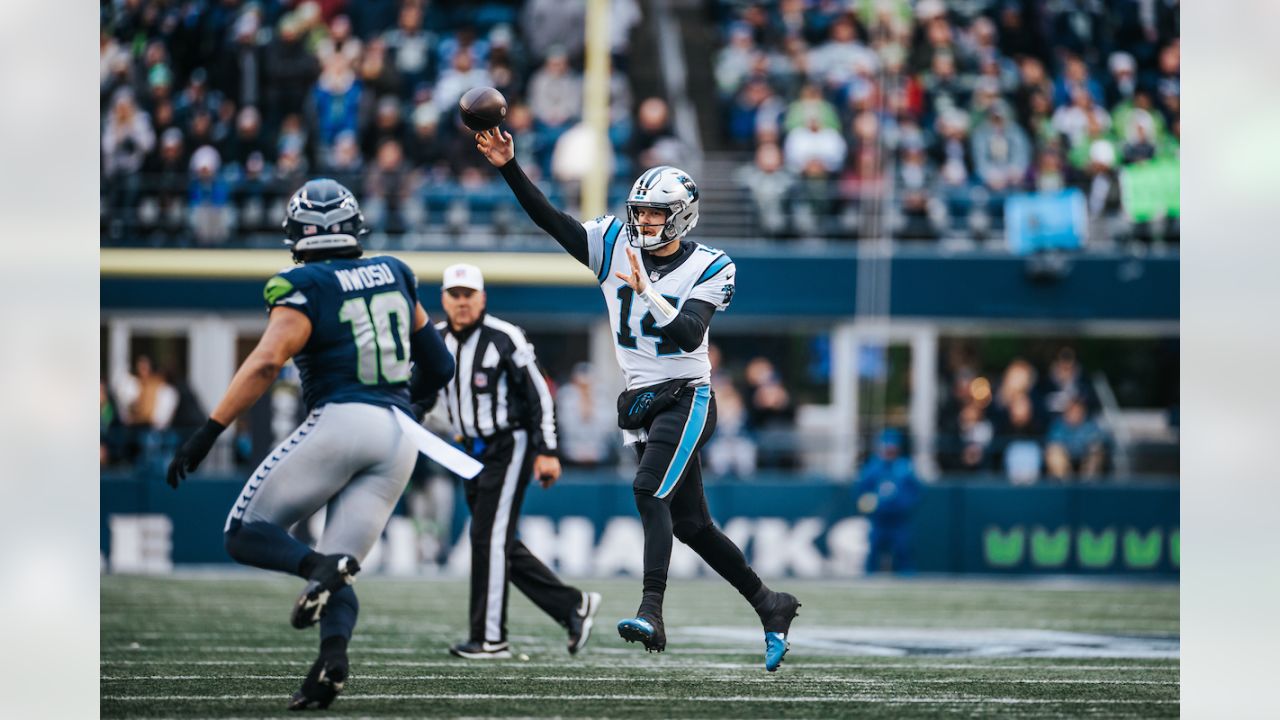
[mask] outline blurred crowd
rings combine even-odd
[[[171,368],[157,368],[150,356],[143,354],[135,357],[131,370],[114,377],[100,379],[100,466],[105,467],[118,465],[139,464],[154,468],[161,467],[181,439],[204,423],[206,414],[191,388],[179,373]]]
[[[1002,231],[1005,199],[1014,193],[1055,193],[1078,187],[1088,209],[1090,238],[1177,237],[1176,220],[1167,217],[1131,224],[1123,216],[1120,174],[1127,166],[1178,157],[1180,133],[1180,33],[1178,0],[967,0],[958,3],[939,0],[781,0],[765,3],[722,0],[715,5],[724,41],[714,67],[725,127],[733,145],[752,152],[755,160],[741,168],[738,181],[749,191],[761,226],[772,236],[891,236],[906,239],[988,236]]]
[[[1003,476],[1015,483],[1097,480],[1113,471],[1114,440],[1103,418],[1099,398],[1072,347],[1063,345],[1042,368],[1021,356],[995,368],[985,365],[971,347],[953,344],[943,355],[943,395],[939,410],[935,454],[939,469],[947,476]],[[718,414],[716,432],[702,453],[705,472],[712,477],[748,478],[763,470],[797,470],[804,466],[804,454],[814,450],[803,442],[796,422],[800,403],[788,388],[797,382],[767,356],[746,354],[726,360],[716,345],[709,346]],[[180,439],[202,424],[207,414],[183,374],[171,366],[159,367],[149,355],[138,354],[128,371],[100,381],[101,464],[160,471]],[[562,459],[568,467],[604,469],[629,466],[635,459],[619,443],[614,395],[601,387],[599,375],[590,363],[580,362],[550,377],[557,413]],[[303,414],[295,369],[288,367],[270,392],[235,425],[228,461],[242,467],[252,466],[295,427]],[[909,435],[895,430],[875,441],[876,448],[890,440],[905,458],[911,457]]]
[[[1002,473],[1014,483],[1029,484],[1044,479],[1061,481],[1098,479],[1108,468],[1111,437],[1099,420],[1099,401],[1072,348],[1063,346],[1042,373],[1027,359],[1015,358],[1002,371],[984,375],[975,360],[960,353],[948,358],[949,390],[939,414],[938,461],[944,472]]]
[[[510,102],[505,128],[515,136],[520,162],[559,201],[575,192],[581,174],[582,59],[585,12],[582,4],[557,0],[490,0],[474,3],[432,3],[425,0],[208,0],[180,3],[157,0],[105,0],[100,5],[100,78],[103,244],[216,245],[260,234],[276,242],[287,196],[311,175],[333,175],[357,192],[372,230],[398,233],[489,224],[498,232],[526,220],[478,152],[455,111],[459,97],[474,86],[496,86]],[[634,98],[625,71],[630,31],[641,18],[636,0],[612,0],[609,42],[614,57],[609,132],[614,148],[612,174],[627,183],[636,165],[658,163],[681,157],[664,100]]]

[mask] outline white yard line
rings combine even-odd
[[[342,703],[376,700],[497,700],[520,701],[609,701],[673,703],[684,702],[793,704],[798,703],[835,703],[864,702],[894,704],[967,704],[1052,705],[1062,704],[1101,705],[1178,704],[1177,699],[1044,699],[989,697],[940,698],[909,698],[875,695],[846,695],[837,697],[797,696],[770,698],[754,696],[703,696],[663,697],[652,695],[601,694],[597,695],[564,694],[556,695],[524,695],[477,693],[434,693],[428,694],[407,693],[403,694],[355,694],[342,696]],[[278,694],[227,694],[223,695],[102,695],[102,700],[129,702],[245,701],[278,700],[282,696]]]
[[[901,662],[886,662],[882,664],[850,662],[807,662],[797,659],[787,661],[787,670],[898,670],[1009,670],[1118,671],[1179,671],[1179,665],[979,665]],[[671,670],[691,671],[706,670],[760,670],[760,662],[697,662],[693,664],[618,664],[612,661],[611,664],[582,664],[583,669],[614,669],[666,671]],[[99,666],[128,665],[209,665],[213,666],[238,665],[311,665],[311,660],[101,660]],[[357,666],[373,667],[466,667],[464,660],[372,660],[355,662]],[[484,667],[488,669],[502,665],[521,667],[552,667],[563,670],[567,662],[535,662],[501,661]]]
[[[177,651],[196,654],[213,652],[232,653],[249,653],[260,654],[293,653],[302,654],[313,652],[308,648],[299,646],[295,647],[228,646],[198,646],[164,647],[146,646],[132,647],[125,645],[107,651],[128,653],[149,652],[168,652]],[[404,655],[423,654],[421,649],[401,647],[362,647],[358,648],[360,653]]]
[[[1180,681],[1152,680],[1073,679],[995,679],[973,678],[954,679],[938,678],[896,679],[815,677],[811,678],[784,677],[780,678],[744,678],[736,676],[714,676],[710,677],[670,678],[666,682],[704,682],[746,684],[763,684],[802,680],[827,684],[884,686],[908,684],[947,684],[1112,685],[1151,685],[1178,686]],[[648,682],[648,680],[634,676],[538,676],[518,675],[504,676],[482,675],[370,675],[352,674],[353,680],[387,681],[475,681],[488,682],[536,680],[542,682]],[[244,680],[296,680],[296,675],[233,674],[229,675],[156,675],[134,676],[101,676],[100,681],[119,682],[192,680],[205,681]]]

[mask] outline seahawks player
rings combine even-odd
[[[792,594],[771,591],[748,565],[741,550],[714,525],[708,511],[697,454],[715,430],[716,406],[710,383],[707,330],[715,311],[727,309],[734,292],[735,263],[723,252],[683,239],[698,221],[698,190],[690,176],[668,165],[649,169],[636,180],[626,202],[626,221],[607,215],[582,224],[552,207],[515,162],[513,141],[509,133],[494,129],[476,134],[477,149],[498,169],[531,219],[594,273],[601,286],[616,340],[616,355],[628,388],[618,404],[626,444],[635,446],[640,461],[633,487],[645,534],[643,594],[636,617],[621,620],[617,630],[626,641],[640,641],[650,653],[666,648],[662,611],[673,535],[693,549],[752,604],[765,628],[765,669],[775,672],[788,649],[786,635],[800,604]]]
[[[454,361],[417,298],[416,279],[407,265],[391,256],[362,257],[363,218],[352,192],[332,179],[317,179],[307,182],[289,201],[284,227],[296,266],[282,271],[268,281],[263,292],[270,319],[257,346],[241,366],[207,422],[180,446],[168,469],[168,482],[174,488],[203,461],[218,436],[268,389],[290,357],[299,368],[308,418],[254,472],[231,510],[225,526],[225,545],[230,556],[240,563],[296,575],[308,581],[292,608],[291,623],[299,629],[320,623],[320,654],[289,704],[289,709],[326,709],[341,690],[348,675],[347,645],[356,623],[358,603],[351,585],[363,559],[380,535],[410,477],[419,450],[401,431],[394,412],[411,413],[411,387],[415,398],[433,397],[452,376]],[[288,534],[288,528],[322,508],[327,509],[325,529],[314,551]]]

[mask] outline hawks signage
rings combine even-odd
[[[1177,486],[1051,486],[1017,487],[993,484],[940,483],[927,486],[912,522],[912,550],[919,572],[964,573],[1119,574],[1174,577],[1180,570],[1179,494]],[[847,577],[863,573],[871,522],[857,511],[846,484],[793,480],[781,482],[708,483],[708,502],[714,517],[762,576]],[[227,509],[241,490],[243,478],[204,479],[182,494],[148,491],[148,481],[131,476],[103,476],[101,489],[103,566],[129,572],[162,572],[185,565],[228,562],[220,533]],[[592,481],[568,476],[549,491],[530,491],[519,527],[521,539],[539,556],[567,576],[641,576],[643,535],[630,485],[610,477]],[[460,491],[440,499],[436,523],[421,523],[401,512],[394,516],[365,567],[393,574],[466,574],[468,566],[468,513]],[[670,573],[675,578],[711,573],[685,545],[675,542]],[[319,533],[323,515],[313,518],[312,535]],[[448,526],[438,535],[420,528]]]

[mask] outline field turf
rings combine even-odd
[[[612,625],[635,609],[640,581],[628,579],[579,583],[605,595],[590,646],[576,657],[566,654],[563,631],[514,591],[509,624],[513,650],[530,658],[478,663],[451,658],[446,647],[465,635],[467,585],[458,580],[400,580],[369,576],[360,579],[361,619],[351,646],[352,678],[331,710],[308,717],[645,717],[649,718],[1018,717],[1176,717],[1179,711],[1178,592],[1176,585],[1070,581],[868,580],[833,582],[773,581],[771,586],[791,590],[805,603],[793,628],[791,650],[779,673],[766,673],[762,666],[763,641],[754,614],[727,584],[717,580],[672,581],[666,608],[668,651],[654,656],[619,639]],[[283,717],[285,704],[315,656],[317,631],[294,631],[287,622],[290,605],[302,581],[257,573],[101,578],[101,713],[103,717]]]

